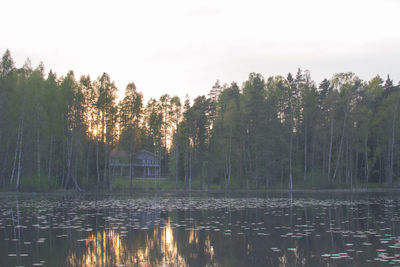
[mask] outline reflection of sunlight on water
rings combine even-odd
[[[192,228],[189,233],[189,244],[198,244],[198,237],[197,235],[198,231],[194,231]]]
[[[118,231],[110,229],[106,231],[94,233],[88,236],[86,240],[82,240],[84,247],[79,250],[79,246],[75,247],[75,251],[68,256],[68,264],[72,266],[158,266],[162,265],[187,266],[186,259],[178,252],[178,243],[176,233],[168,220],[167,224],[164,226],[155,225],[153,230],[134,232],[134,236],[126,236],[122,237]],[[189,235],[191,242],[198,242],[196,231],[190,230]],[[209,238],[205,248],[213,255],[213,250]]]
[[[94,233],[89,236],[85,242],[86,247],[79,253],[72,253],[68,258],[68,263],[73,266],[105,266],[111,263],[121,264],[121,260],[126,251],[126,245],[121,243],[120,234],[114,230],[110,230],[106,232],[100,232]]]
[[[168,222],[165,227],[166,228],[160,229],[162,230],[161,237],[161,247],[164,247],[163,260],[163,265],[168,265],[172,264],[181,265],[186,265],[185,259],[179,254],[177,244],[176,235],[174,238],[174,232],[172,228],[169,219]]]
[[[214,254],[214,249],[212,245],[211,244],[210,236],[208,235],[207,235],[204,245],[205,254],[206,254],[210,255],[210,259],[212,263],[213,262]]]

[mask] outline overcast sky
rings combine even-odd
[[[187,92],[191,98],[201,94],[207,94],[217,79],[224,83],[235,81],[241,84],[251,72],[258,72],[266,77],[290,72],[295,73],[298,68],[310,70],[313,79],[318,83],[325,77],[330,78],[334,73],[352,71],[363,79],[369,79],[378,74],[384,77],[389,73],[396,83],[400,80],[400,0],[248,0],[244,1],[226,0],[192,0],[89,1],[1,0],[0,5],[0,49],[2,54],[9,48],[18,68],[29,56],[34,67],[42,60],[48,72],[51,68],[60,76],[73,69],[77,77],[89,73],[93,80],[104,72],[108,73],[121,91],[132,80],[147,99],[152,96],[157,97],[164,93],[184,97]]]

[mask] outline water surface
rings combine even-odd
[[[395,194],[310,194],[208,195],[186,196],[146,194],[132,196],[122,195],[107,196],[89,195],[7,197],[0,197],[0,266],[297,266],[400,266],[400,234],[399,197]]]

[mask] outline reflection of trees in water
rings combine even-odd
[[[172,227],[169,219],[165,226],[155,225],[146,231],[140,230],[135,230],[130,234],[125,235],[124,233],[111,229],[91,234],[87,239],[81,240],[82,244],[75,247],[73,252],[68,256],[68,264],[72,266],[155,266],[165,265],[170,266],[195,266],[210,265],[213,257],[213,249],[209,236],[199,236],[199,231],[193,229],[178,231]]]
[[[116,266],[120,264],[127,266],[238,266],[299,265],[318,266],[332,263],[332,259],[324,258],[320,255],[346,252],[346,243],[354,243],[351,248],[364,252],[350,255],[359,263],[376,256],[376,252],[361,246],[364,241],[379,245],[379,238],[368,233],[374,229],[382,229],[381,235],[399,236],[399,224],[395,222],[398,216],[398,206],[388,200],[385,206],[362,203],[339,205],[333,202],[325,202],[317,207],[296,204],[291,198],[288,204],[268,209],[247,206],[239,210],[228,206],[217,209],[203,210],[189,209],[169,211],[145,210],[104,210],[99,217],[99,225],[104,226],[104,231],[94,226],[94,217],[87,221],[98,231],[90,234],[86,241],[74,242],[74,238],[68,238],[72,243],[67,265],[76,266]],[[65,219],[72,220],[75,214],[66,212]],[[81,238],[86,235],[73,231],[74,235]],[[18,221],[16,212],[11,217]],[[275,252],[270,248],[279,248]],[[346,259],[341,262],[347,265]]]

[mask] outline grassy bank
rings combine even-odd
[[[242,192],[251,191],[268,191],[287,192],[289,191],[287,186],[274,186],[267,187],[264,185],[258,187],[254,184],[250,184],[248,189],[238,184],[232,184],[228,189],[218,184],[202,184],[197,180],[192,182],[191,188],[189,188],[189,184],[181,181],[175,182],[175,180],[166,178],[158,180],[150,179],[133,179],[132,190],[135,191],[156,191],[158,190],[171,192],[176,191],[186,191],[190,189],[194,191],[226,192],[225,190]],[[328,184],[324,185],[306,184],[302,184],[294,185],[292,192],[368,192],[395,191],[400,190],[400,188],[394,187],[386,187],[385,184],[369,183],[368,185],[364,184],[358,184],[351,187],[351,186],[344,184]],[[130,179],[123,177],[116,177],[113,182],[113,191],[130,191]]]
[[[142,179],[140,178],[134,178],[132,181],[132,192],[152,192],[156,191],[171,192],[197,191],[218,192],[232,191],[239,192],[263,192],[267,191],[276,192],[289,192],[287,185],[279,186],[281,185],[267,187],[263,185],[257,187],[254,183],[250,183],[248,187],[239,184],[233,183],[227,188],[219,184],[207,183],[202,183],[198,180],[193,180],[190,189],[189,184],[182,181],[175,182],[175,179],[165,178],[158,180],[151,178]],[[309,181],[309,183],[294,184],[292,192],[375,192],[396,191],[400,190],[398,187],[388,187],[384,184],[375,183],[363,184],[356,184],[351,187],[347,184],[320,184]],[[20,187],[19,192],[53,193],[55,194],[76,193],[76,190],[65,190],[59,189],[55,183],[48,183],[53,180],[32,178],[23,178]],[[125,177],[114,177],[113,182],[112,191],[122,193],[131,191],[130,179]],[[98,188],[94,185],[88,185],[82,184],[82,192],[110,192],[109,188]],[[14,194],[14,187],[6,187],[0,191],[3,195],[7,193]]]

